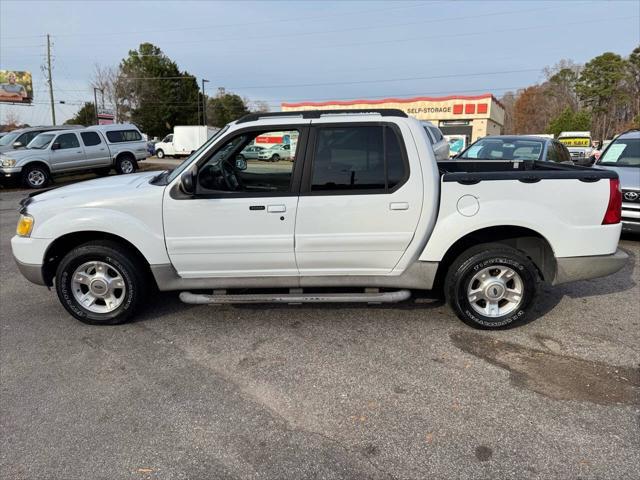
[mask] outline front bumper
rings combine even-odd
[[[22,167],[0,167],[0,179],[17,179],[21,177],[21,175]]]
[[[629,257],[627,253],[619,249],[614,254],[594,256],[568,257],[556,258],[557,265],[555,278],[551,284],[556,285],[574,281],[596,278],[606,276],[615,273],[624,267],[627,262]]]
[[[16,235],[11,240],[11,245],[13,256],[19,270],[24,277],[31,282],[40,285],[46,285],[43,273],[43,261],[46,252],[52,240],[27,237],[21,237]]]

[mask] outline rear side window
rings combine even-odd
[[[100,136],[95,132],[82,132],[81,134],[82,140],[85,146],[94,146],[100,144],[101,142]]]
[[[138,141],[142,139],[140,133],[136,130],[114,130],[106,132],[107,139],[112,143],[117,143],[133,141]]]
[[[395,187],[405,178],[407,170],[405,159],[397,136],[393,128],[381,126],[343,126],[318,128],[312,174],[311,191],[358,191],[367,190],[386,191]]]

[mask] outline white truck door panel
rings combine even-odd
[[[164,201],[164,218],[166,245],[172,263],[180,275],[186,278],[217,276],[297,275],[293,244],[297,197],[193,199],[176,200],[171,198],[168,189]],[[271,211],[274,206],[278,207],[275,212]]]
[[[385,189],[384,180],[385,165],[382,150],[390,148],[391,142],[379,141],[375,130],[359,133],[355,130],[363,125],[343,123],[336,125],[334,120],[325,119],[315,120],[311,123],[318,126],[311,138],[308,150],[313,149],[312,155],[307,157],[312,163],[309,178],[310,191],[302,193],[299,200],[296,224],[296,261],[301,275],[370,275],[390,273],[403,255],[413,238],[422,208],[422,192],[421,173],[409,175],[409,168],[416,168],[415,158],[408,159],[407,151],[414,155],[414,149],[402,148],[402,158],[395,158],[404,162],[405,174],[396,180],[396,189]],[[401,142],[401,128],[390,125],[383,128]],[[342,190],[332,190],[332,186],[341,183]],[[382,189],[375,187],[382,174]],[[364,184],[355,189],[350,187],[357,186],[359,181]],[[314,192],[314,184],[322,189]],[[383,126],[367,127],[382,130]]]
[[[261,135],[270,133],[289,140],[300,148],[306,145],[306,124],[287,128],[278,127],[240,130],[225,136],[197,167],[196,192],[195,197],[176,194],[175,188],[166,188],[164,200],[164,225],[167,250],[172,263],[181,276],[187,278],[212,277],[298,276],[294,248],[294,232],[298,200],[297,181],[301,164],[287,160],[267,164],[256,159],[244,161],[239,153]]]

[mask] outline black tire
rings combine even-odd
[[[115,166],[118,174],[127,174],[134,173],[138,168],[136,160],[133,156],[128,154],[124,154],[117,158]]]
[[[50,183],[51,179],[48,168],[39,164],[29,164],[22,169],[22,182],[26,187],[34,189],[44,188]]]
[[[155,150],[155,156],[159,159],[161,159],[165,157],[164,151],[162,149],[159,149]]]
[[[102,177],[103,176],[108,176],[111,171],[111,167],[107,167],[103,168],[95,169],[94,172],[97,175]]]
[[[471,248],[462,253],[451,265],[445,278],[444,291],[447,301],[458,317],[464,322],[472,327],[480,329],[500,329],[512,327],[523,323],[526,319],[531,302],[535,296],[538,284],[538,273],[534,264],[519,250],[500,244],[483,244]],[[501,287],[520,291],[519,300],[509,307],[508,300],[502,299],[496,302],[506,312],[502,315],[485,315],[477,310],[487,307],[487,301],[481,297],[500,292]],[[480,280],[473,276],[480,275],[483,271],[487,272],[486,287],[478,300],[472,303],[469,297],[474,293],[469,291],[470,285],[475,289],[481,288]],[[505,281],[494,275],[501,271],[501,266],[510,269],[518,275]],[[515,282],[521,282],[520,288]],[[497,291],[493,285],[499,286]]]
[[[272,154],[271,160],[272,162],[276,162],[280,160],[280,158],[278,154],[274,154],[273,156]]]
[[[67,311],[74,317],[84,323],[95,325],[113,325],[122,323],[130,319],[143,304],[146,296],[149,282],[146,274],[147,270],[146,266],[136,253],[118,243],[109,241],[94,241],[78,246],[65,255],[58,266],[56,273],[56,290],[60,301]],[[112,311],[105,313],[97,313],[87,309],[74,296],[72,281],[77,268],[86,263],[95,261],[106,263],[120,274],[124,282],[125,288],[121,294],[123,298],[119,306]]]

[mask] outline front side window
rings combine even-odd
[[[58,136],[55,142],[59,145],[59,149],[63,149],[76,148],[80,147],[78,139],[74,133],[68,133],[66,134],[62,134]]]
[[[102,142],[101,141],[99,134],[95,132],[83,132],[79,135],[81,135],[83,142],[85,146],[93,146],[98,145]]]
[[[288,131],[246,132],[238,135],[229,140],[217,150],[199,170],[196,190],[196,194],[210,194],[218,192],[237,193],[252,193],[279,194],[291,192],[291,182],[300,132],[296,130],[286,130]],[[247,155],[256,149],[254,144],[266,141],[272,142],[283,142],[274,145],[269,149],[260,149],[257,155]]]
[[[142,139],[140,133],[136,130],[114,130],[106,132],[107,139],[112,143],[117,143],[133,141],[138,141]]]
[[[381,126],[343,126],[338,127],[318,127],[312,173],[311,192],[332,191],[350,191],[369,190],[386,191],[397,186],[406,175],[407,169],[397,135],[392,128]]]

